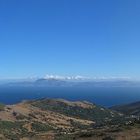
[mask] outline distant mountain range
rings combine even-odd
[[[23,81],[19,81],[13,82],[9,81],[11,82],[5,84],[1,84],[1,85],[10,86],[30,86],[47,87],[140,87],[140,82],[138,81],[123,80],[119,79],[109,80],[93,80],[89,79],[91,80],[84,79],[86,80],[82,79],[74,80],[69,79],[69,80],[67,79],[63,80],[65,79],[53,78],[49,78],[47,79],[44,78],[35,80],[27,81],[29,80]]]

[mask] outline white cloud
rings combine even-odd
[[[74,76],[66,76],[52,75],[47,75],[49,74],[45,75],[44,79],[55,79],[68,80],[80,80],[89,79],[87,77],[81,76],[80,75]]]
[[[52,79],[67,80],[130,80],[133,78],[129,77],[117,77],[113,76],[107,77],[104,76],[100,77],[87,77],[78,75],[74,76],[65,76],[55,75],[49,74],[51,75],[48,74],[46,75],[42,78],[47,79]]]

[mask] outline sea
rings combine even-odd
[[[61,98],[66,99],[72,101],[87,101],[100,105],[107,107],[110,107],[116,105],[125,104],[133,102],[140,101],[140,88],[136,87],[111,87],[99,87],[87,88],[61,87],[62,88],[54,87],[49,88],[47,87],[17,87],[13,86],[15,87],[0,87],[0,102],[6,104],[15,104],[25,100],[30,100],[46,98]]]

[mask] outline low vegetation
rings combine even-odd
[[[118,113],[114,111],[114,112],[108,109],[98,106],[92,105],[93,106],[88,108],[79,107],[81,106],[70,105],[60,100],[52,101],[54,100],[47,99],[43,99],[45,100],[41,100],[33,102],[32,101],[32,105],[39,108],[43,110],[48,110],[56,112],[72,117],[81,118],[79,119],[84,119],[88,120],[95,121],[98,123],[104,123],[102,122],[107,121],[109,120],[117,117],[117,118],[122,116]]]
[[[1,105],[0,124],[0,140],[129,140],[127,139],[133,140],[140,139],[140,134],[139,130],[140,128],[140,124],[139,117],[130,116],[126,116],[119,113],[115,111],[110,110],[97,105],[86,102],[70,102],[63,100],[45,99],[41,99],[43,100],[31,101],[9,106]]]
[[[0,104],[0,111],[4,111],[4,109],[5,105],[1,103]]]

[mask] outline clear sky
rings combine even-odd
[[[0,0],[0,78],[16,77],[41,76],[47,74],[70,75],[80,75],[96,77],[103,77],[101,76],[109,77],[113,76],[118,77],[129,77],[140,78],[140,0]]]

